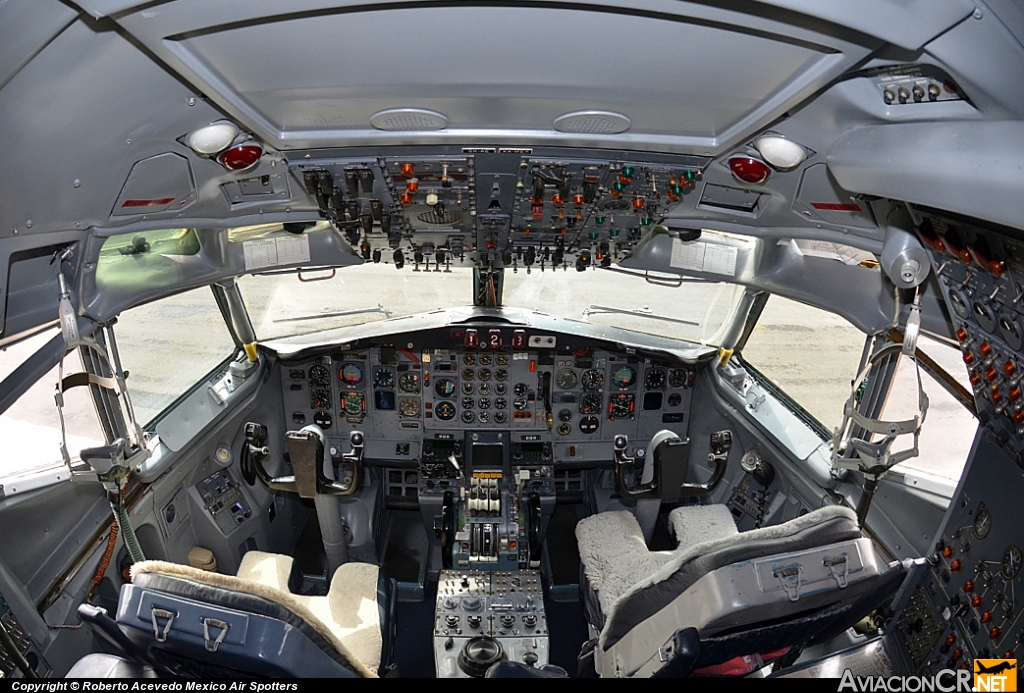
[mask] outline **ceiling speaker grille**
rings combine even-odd
[[[434,225],[453,225],[459,222],[461,218],[461,214],[457,212],[447,211],[441,211],[434,209],[427,212],[421,213],[416,217],[422,222]]]
[[[555,129],[562,132],[585,134],[615,134],[624,132],[630,128],[631,122],[629,118],[622,114],[604,111],[580,111],[564,114],[555,119],[554,124]]]
[[[440,113],[424,109],[412,108],[399,108],[377,112],[371,117],[370,122],[373,127],[380,130],[391,131],[440,130],[447,128],[448,120],[446,116]]]

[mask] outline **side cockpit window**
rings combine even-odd
[[[62,439],[60,422],[55,401],[55,392],[59,369],[55,366],[44,376],[37,381],[0,415],[0,439],[2,446],[0,457],[0,479],[6,487],[5,494],[17,491],[15,480],[42,471],[63,469],[64,463],[60,448]],[[68,389],[64,394],[64,415],[68,452],[71,457],[76,457],[81,449],[98,446],[106,443],[88,387]],[[0,351],[0,381],[3,381],[59,333],[54,328]],[[84,371],[79,351],[70,351],[64,359],[64,376]]]
[[[844,402],[849,397],[852,380],[857,374],[865,342],[865,334],[839,316],[777,295],[771,295],[741,352],[742,360],[753,367],[787,395],[819,424],[819,430],[829,436],[842,423]]]
[[[122,366],[128,373],[127,382],[137,422],[145,428],[208,374],[238,352],[212,292],[207,286],[182,293],[127,310],[120,315],[114,329]]]

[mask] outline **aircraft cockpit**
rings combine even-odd
[[[193,0],[0,3],[0,35],[12,31],[0,58],[0,121],[9,163],[0,172],[0,676],[18,678],[779,678],[912,677],[1009,686],[1024,648],[1022,553],[1016,502],[1024,490],[1024,256],[1020,163],[1024,150],[1024,13],[1013,3],[871,1],[868,8],[817,8],[786,0],[709,4],[655,0],[638,6],[421,2],[210,5]]]

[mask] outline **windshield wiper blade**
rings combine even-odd
[[[658,315],[653,313],[645,306],[639,309],[631,310],[617,308],[597,305],[591,305],[582,311],[582,315],[587,316],[597,313],[603,313],[620,314],[646,318],[699,327],[701,323],[687,320]]]
[[[318,319],[339,317],[369,313],[379,313],[384,314],[386,318],[390,318],[393,314],[390,310],[379,304],[374,308],[369,308],[322,313],[296,317],[275,319],[273,323],[279,323],[303,321]]]

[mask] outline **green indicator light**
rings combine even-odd
[[[595,216],[595,221],[596,225],[603,225],[607,219],[603,216],[597,216],[596,218]]]
[[[620,231],[617,229],[611,229],[609,234],[611,238],[616,238],[620,235]]]
[[[622,182],[617,180],[613,184],[613,189],[617,192],[621,193],[624,190],[625,186]]]
[[[647,226],[651,225],[652,221],[652,219],[648,217],[644,217],[640,219],[643,226]]]
[[[634,171],[633,167],[627,166],[622,168],[622,175],[628,178],[632,178]]]
[[[682,188],[683,187],[678,184],[674,184],[671,186],[671,190],[674,194],[678,195],[682,194]]]
[[[692,170],[685,170],[682,175],[687,181],[693,183],[696,179],[696,172]]]
[[[594,241],[598,239],[600,235],[596,232],[592,232],[588,234],[589,240]]]

